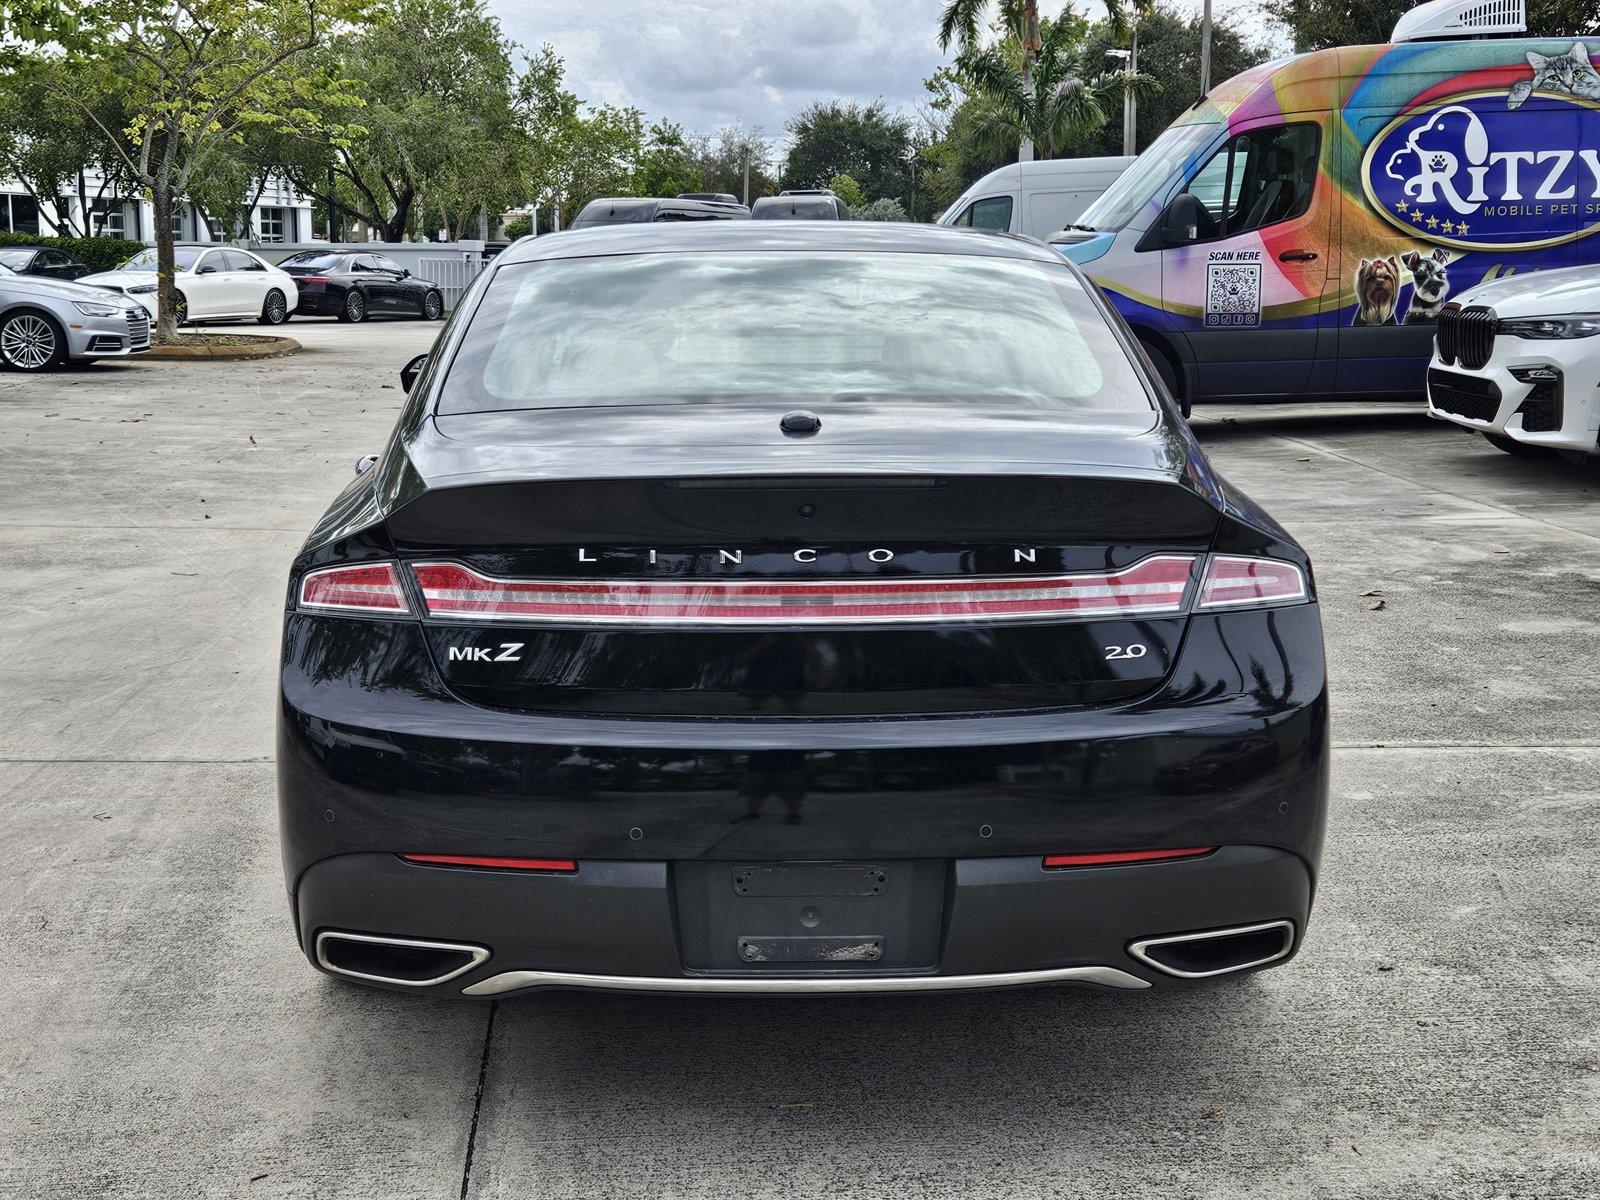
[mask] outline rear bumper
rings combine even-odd
[[[513,971],[503,988],[562,985],[650,990],[753,990],[686,980],[769,977],[721,973],[736,936],[804,936],[805,929],[747,928],[686,913],[679,885],[697,875],[705,897],[728,892],[713,876],[731,863],[876,862],[924,871],[944,899],[919,910],[920,949],[886,978],[989,981],[882,985],[882,990],[1108,980],[1100,968],[1144,984],[1175,982],[1128,953],[1130,942],[1168,934],[1287,920],[1292,951],[1304,929],[1323,837],[1327,795],[1328,721],[1320,621],[1314,603],[1281,609],[1192,617],[1175,667],[1165,682],[1140,700],[1101,709],[925,719],[731,721],[597,718],[502,712],[461,702],[436,677],[416,623],[288,617],[279,716],[279,805],[285,873],[302,946],[313,959],[323,930],[468,944],[489,950],[489,962],[428,989],[456,994]],[[556,877],[406,864],[399,853],[574,859],[578,873]],[[1209,857],[1126,867],[1043,870],[1043,854],[1222,846]],[[873,978],[858,964],[838,979]],[[700,967],[719,952],[725,959],[709,974]],[[846,926],[843,935],[883,932]]]
[[[345,293],[328,291],[312,292],[302,289],[298,293],[298,303],[294,311],[301,315],[336,316],[342,311]]]
[[[1273,848],[1235,846],[1200,859],[1128,866],[1044,870],[1038,857],[954,859],[944,863],[943,913],[932,962],[878,970],[866,965],[815,967],[773,962],[736,970],[693,967],[695,932],[681,902],[688,884],[680,865],[666,862],[582,862],[574,875],[550,875],[409,864],[388,853],[342,855],[319,863],[306,873],[295,902],[302,946],[313,963],[333,974],[351,974],[319,955],[319,940],[332,930],[472,948],[460,971],[437,983],[387,985],[445,995],[494,996],[552,987],[710,994],[939,991],[1072,983],[1127,989],[1183,985],[1190,980],[1135,952],[1146,939],[1216,928],[1249,928],[1284,923],[1282,938],[1260,967],[1286,961],[1298,947],[1311,902],[1311,872],[1298,856]],[[792,932],[804,935],[797,900]],[[749,933],[790,933],[768,924]],[[728,889],[728,906],[744,903]]]

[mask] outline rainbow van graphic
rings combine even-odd
[[[1105,194],[1055,244],[1103,288],[1176,388],[1193,399],[1422,395],[1434,320],[1451,295],[1486,279],[1600,260],[1600,131],[1600,73],[1584,40],[1516,38],[1329,49],[1263,65],[1226,82],[1158,138]]]

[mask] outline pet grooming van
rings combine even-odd
[[[1525,39],[1521,0],[1433,0],[1402,15],[1389,46],[1330,48],[1259,66],[1219,86],[1158,138],[1055,245],[1095,280],[1144,342],[1158,368],[1184,400],[1422,395],[1435,320],[1451,294],[1491,278],[1600,261],[1600,74],[1590,57],[1600,38]]]

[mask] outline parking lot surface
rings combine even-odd
[[[1513,459],[1407,405],[1200,408],[1193,422],[1218,466],[1305,542],[1317,567],[1335,701],[1334,801],[1321,890],[1305,951],[1286,968],[1194,991],[1108,994],[1088,990],[762,1001],[552,994],[497,1002],[437,1002],[343,985],[312,972],[294,947],[277,857],[272,769],[274,680],[286,569],[301,539],[363,454],[380,450],[401,400],[396,373],[438,330],[420,322],[353,327],[293,321],[300,355],[258,363],[123,363],[35,378],[0,374],[0,643],[0,908],[7,930],[0,1007],[0,1194],[21,1196],[568,1197],[1589,1197],[1600,1193],[1600,783],[1600,469]]]

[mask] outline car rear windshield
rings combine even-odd
[[[35,252],[31,250],[0,250],[0,266],[17,269],[25,268],[32,259]]]
[[[342,256],[319,252],[302,252],[281,260],[277,265],[282,268],[306,268],[318,270],[330,270],[336,268],[342,260]]]
[[[451,364],[438,406],[439,414],[765,397],[829,399],[861,395],[969,403],[989,399],[1074,408],[1150,411],[1152,403],[1106,318],[1068,267],[974,255],[778,252],[753,253],[665,253],[561,260],[506,266],[492,280]]]

